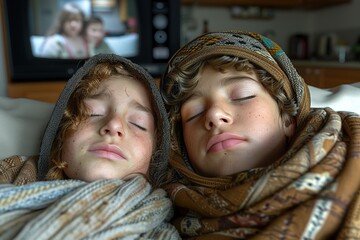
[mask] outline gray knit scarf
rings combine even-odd
[[[167,198],[164,190],[160,189],[153,191],[151,186],[144,177],[138,176],[128,181],[116,179],[106,179],[88,183],[77,180],[64,180],[40,182],[36,182],[17,187],[7,184],[0,184],[0,238],[4,240],[11,239],[90,239],[180,239],[174,227],[166,222],[171,216],[171,201]]]

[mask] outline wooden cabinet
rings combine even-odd
[[[360,82],[360,68],[337,67],[337,68],[322,67],[314,66],[299,66],[295,65],[298,72],[304,79],[306,83],[312,86],[323,88],[331,88],[343,84],[349,84],[353,83]]]
[[[296,8],[294,7],[303,8],[319,8],[338,4],[342,4],[351,2],[351,0],[219,0],[181,0],[183,5],[188,5],[193,4],[207,6],[257,6],[261,7],[284,8]]]
[[[21,83],[8,83],[8,96],[14,98],[28,98],[30,99],[55,103],[58,98],[65,85],[65,80],[64,82],[60,81],[61,82],[43,82]]]

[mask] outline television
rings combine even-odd
[[[22,82],[56,81],[69,79],[78,68],[82,66],[85,61],[90,55],[83,57],[70,57],[44,56],[40,52],[48,31],[62,8],[67,4],[74,4],[80,8],[86,19],[94,15],[102,19],[105,35],[104,40],[114,53],[127,58],[147,69],[149,73],[155,77],[161,76],[169,59],[180,46],[180,0],[45,0],[4,0],[4,20],[7,49],[11,80],[13,83]]]

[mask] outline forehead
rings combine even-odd
[[[249,65],[244,65],[238,62],[236,63],[223,65],[225,66],[210,64],[205,64],[199,73],[196,85],[203,84],[208,84],[211,80],[214,82],[219,82],[221,85],[232,79],[242,79],[245,77],[250,77],[255,80],[259,82],[259,78],[256,71],[253,67],[249,67]]]
[[[138,79],[135,78],[129,75],[113,75],[106,79],[107,80],[101,82],[100,85],[99,89],[107,89],[112,91],[110,92],[118,93],[123,92],[126,94],[134,93],[137,94],[143,94],[148,92],[148,91],[144,83]]]
[[[63,21],[65,22],[74,21],[72,20],[82,21],[83,18],[82,17],[81,13],[68,13],[62,17]]]
[[[95,28],[102,28],[102,24],[97,22],[91,22],[93,23],[89,23],[88,26],[88,27]]]

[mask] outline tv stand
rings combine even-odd
[[[14,83],[12,82],[8,83],[7,92],[8,90],[8,96],[14,98],[27,98],[42,101],[54,103],[56,102],[66,83],[66,81],[48,81],[44,82],[40,82],[18,83]]]

